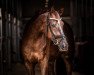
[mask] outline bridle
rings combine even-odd
[[[49,14],[48,12],[47,21],[47,30],[48,32],[48,28],[49,28],[52,35],[51,41],[52,40],[55,46],[56,45],[57,45],[59,49],[59,51],[67,51],[68,49],[69,48],[65,49],[64,50],[65,45],[64,47],[65,44],[61,45],[62,40],[64,43],[65,41],[68,47],[68,43],[64,40],[66,40],[66,36],[65,36],[63,31],[60,25],[60,23],[61,19],[51,18],[49,18]],[[59,26],[61,34],[60,40],[56,39],[56,37],[51,28],[51,25],[49,21],[51,20],[57,20],[57,25]],[[62,48],[62,46],[63,46],[63,47]]]

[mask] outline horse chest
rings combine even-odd
[[[39,51],[32,51],[31,49],[27,49],[29,50],[24,51],[24,56],[26,59],[27,60],[31,62],[34,61],[38,61],[43,59],[44,55],[44,53]]]

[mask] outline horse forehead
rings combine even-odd
[[[60,17],[58,13],[56,12],[57,13],[52,13],[51,17],[54,18],[58,18],[59,20]]]

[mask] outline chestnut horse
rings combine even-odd
[[[23,40],[22,38],[21,49],[23,55],[24,61],[24,62],[28,72],[28,75],[35,75],[35,71],[34,69],[36,64],[38,63],[40,67],[41,73],[41,75],[55,75],[56,68],[57,68],[60,69],[57,67],[59,62],[56,60],[58,60],[58,56],[62,53],[68,54],[70,51],[68,50],[70,46],[69,47],[68,41],[69,41],[65,34],[63,30],[64,24],[64,22],[62,21],[60,16],[58,12],[52,8],[51,10],[44,13],[38,16],[34,22],[32,23],[31,24],[24,35]],[[64,61],[67,63],[65,64],[70,66],[69,60],[68,62],[67,59],[64,59]],[[69,73],[70,71],[71,73],[71,69],[69,66],[68,69],[67,67]],[[57,74],[58,72],[58,71],[56,72]],[[68,72],[67,74],[69,75]],[[71,35],[70,33],[69,35]],[[62,64],[61,62],[60,64]],[[56,67],[55,66],[56,64]]]

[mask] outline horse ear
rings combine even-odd
[[[62,9],[58,10],[59,15],[62,16],[64,11],[64,8],[60,8]]]
[[[55,11],[54,7],[51,7],[50,11],[53,12]]]

